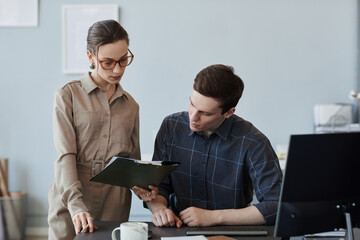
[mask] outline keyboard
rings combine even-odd
[[[187,235],[221,235],[240,236],[267,236],[268,231],[260,227],[248,226],[211,226],[209,227],[189,227],[187,231]]]

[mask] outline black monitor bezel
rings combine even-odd
[[[344,190],[339,190],[338,184],[342,184],[353,179],[360,179],[360,132],[355,133],[338,133],[316,134],[291,135],[290,140],[288,155],[281,191],[275,227],[274,236],[279,237],[288,237],[327,231],[331,231],[338,228],[345,228],[346,226],[344,211],[350,212],[352,220],[353,227],[359,227],[360,223],[360,191],[351,191],[351,185],[344,186]],[[315,161],[317,159],[309,159],[310,154],[301,152],[302,146],[293,146],[303,144],[303,151],[308,151],[317,146],[316,155],[324,151],[324,157],[311,165],[311,161]],[[334,152],[334,156],[340,153],[344,154],[345,160],[337,159],[344,162],[326,162],[325,158],[335,161],[332,155],[325,155],[326,147],[321,145],[326,144],[333,146],[328,153]],[[315,192],[314,189],[328,182],[335,185],[333,190],[329,185],[325,187],[324,193],[328,195],[326,200],[322,195],[321,191]],[[353,176],[356,171],[352,171],[352,165],[348,166],[345,164],[353,164],[355,158],[352,154],[358,154],[359,161],[354,163],[354,167],[359,167],[357,176]],[[321,163],[333,164],[329,166],[330,175],[321,171],[320,166]],[[320,183],[314,183],[315,187],[312,190],[311,181],[320,180]],[[304,196],[309,189],[314,193]],[[343,148],[350,152],[343,153],[341,148]],[[297,178],[305,181],[296,183]],[[319,175],[324,176],[325,179],[319,179]],[[302,163],[298,158],[302,159],[306,158]],[[349,184],[356,185],[356,181]],[[359,141],[357,143],[351,142],[355,140]],[[303,154],[304,158],[298,157]],[[293,197],[290,193],[295,193]],[[338,146],[334,143],[338,142]],[[314,165],[318,165],[313,169]],[[343,172],[351,172],[348,174]],[[299,196],[295,192],[299,192]]]

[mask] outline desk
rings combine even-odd
[[[78,234],[73,240],[111,240],[111,234],[112,230],[120,225],[120,222],[107,222],[95,221],[95,225],[99,228],[96,232],[90,233]],[[187,228],[186,225],[180,228],[172,227],[157,227],[152,223],[148,223],[150,232],[152,230],[152,235],[151,240],[159,240],[163,237],[178,236],[186,236],[186,232]],[[273,235],[274,226],[259,226],[260,228],[264,228],[269,232],[267,237],[262,236],[256,237],[231,237],[237,239],[245,239],[250,240],[279,239],[281,238],[274,238]],[[354,229],[355,240],[356,239],[360,240],[360,229]],[[291,240],[301,240],[303,237],[292,237]],[[322,240],[326,240],[326,238],[322,238]],[[334,237],[332,240],[336,240]]]

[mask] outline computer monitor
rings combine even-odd
[[[275,227],[274,236],[286,238],[292,236],[299,236],[307,234],[330,231],[340,228],[346,228],[351,219],[351,232],[347,234],[352,234],[352,227],[360,227],[360,132],[346,133],[312,134],[304,135],[291,135],[290,140],[287,161],[281,191]]]

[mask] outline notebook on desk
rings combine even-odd
[[[268,232],[264,229],[260,227],[250,226],[211,226],[209,227],[190,227],[187,231],[187,235],[220,235],[239,236],[267,236]]]

